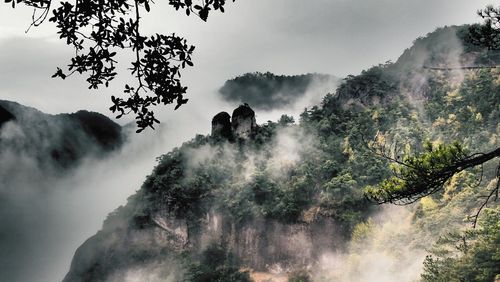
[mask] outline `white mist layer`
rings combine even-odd
[[[132,133],[130,139],[121,150],[103,159],[86,158],[81,164],[63,177],[49,176],[37,168],[37,161],[29,157],[6,152],[0,156],[0,195],[2,202],[9,203],[0,208],[0,221],[3,225],[0,235],[0,271],[16,281],[60,281],[68,270],[75,251],[84,241],[98,231],[107,215],[116,208],[126,203],[126,199],[138,189],[156,164],[156,157],[168,152],[174,147],[194,137],[196,133],[206,134],[209,130],[211,117],[221,110],[231,111],[238,106],[218,100],[214,91],[209,91],[205,94],[213,98],[203,102],[196,98],[178,111],[173,112],[169,110],[158,113],[164,117],[161,125],[154,131],[147,131],[140,134]],[[273,161],[277,171],[298,161],[296,149],[303,145],[296,141],[305,138],[302,133],[289,131],[279,135],[277,141],[282,149],[275,152]],[[326,93],[321,90],[330,87],[317,85],[301,99],[308,105]],[[2,138],[11,139],[22,138],[14,125],[7,123],[2,130]],[[277,120],[283,112],[277,112],[257,114],[258,121]],[[254,173],[255,168],[250,161],[247,166],[248,177]],[[202,87],[193,87],[200,96],[203,91]],[[301,105],[294,108],[297,114],[304,110]],[[250,156],[258,160],[261,156]]]
[[[294,117],[295,121],[298,121],[301,113],[307,108],[320,105],[323,98],[326,94],[335,92],[336,88],[340,85],[341,81],[339,78],[331,77],[328,79],[324,79],[314,78],[309,85],[304,93],[293,104],[267,111],[259,111],[256,116],[257,121],[260,123],[267,122],[268,120],[277,121],[282,114],[286,114]],[[287,95],[286,93],[277,95]]]
[[[372,223],[365,237],[353,239],[349,244],[349,251],[345,253],[326,253],[321,257],[318,268],[314,272],[314,281],[334,281],[357,282],[365,281],[382,282],[391,281],[410,282],[419,280],[426,252],[425,250],[413,248],[411,242],[417,239],[412,224],[412,213],[407,207],[391,206],[385,206],[383,211],[375,215]]]
[[[167,128],[161,127],[155,131],[141,134],[132,134],[130,139],[121,150],[103,159],[85,159],[83,163],[64,176],[49,176],[38,169],[36,161],[25,156],[19,156],[8,152],[0,155],[0,195],[5,206],[0,208],[0,220],[3,226],[0,234],[2,250],[0,256],[1,272],[15,281],[35,281],[44,282],[61,281],[68,270],[75,251],[86,239],[93,235],[100,229],[107,214],[126,202],[127,198],[139,189],[146,175],[150,174],[156,162],[156,157],[180,144],[184,135],[173,136]]]

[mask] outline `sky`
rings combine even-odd
[[[63,192],[43,196],[43,202],[25,215],[47,215],[47,227],[40,226],[38,242],[33,242],[36,253],[20,256],[28,264],[37,264],[40,272],[33,271],[33,277],[46,277],[46,281],[55,281],[64,276],[76,247],[99,229],[105,217],[137,189],[155,164],[155,157],[190,139],[197,133],[209,134],[211,117],[222,110],[230,112],[237,106],[220,100],[216,91],[226,80],[247,72],[268,71],[278,74],[326,73],[341,77],[359,73],[364,69],[390,60],[395,61],[413,41],[440,26],[479,22],[475,11],[493,2],[480,0],[376,0],[239,0],[228,4],[225,14],[213,13],[206,23],[197,18],[173,11],[164,1],[156,1],[151,13],[144,17],[141,27],[144,34],[177,32],[197,47],[193,58],[195,66],[184,71],[182,81],[189,87],[188,104],[175,111],[168,107],[158,109],[158,116],[162,122],[161,129],[134,137],[121,153],[103,162],[89,161],[78,171],[61,179],[46,181],[41,177],[33,187],[55,187]],[[109,116],[110,95],[120,95],[122,87],[127,82],[126,77],[120,77],[109,87],[94,91],[88,90],[85,81],[77,76],[64,80],[50,78],[58,66],[65,66],[74,52],[59,39],[52,23],[48,22],[25,33],[31,18],[31,10],[21,7],[12,10],[9,4],[0,4],[0,99],[15,101],[51,114],[77,111],[83,109],[96,111]],[[256,112],[258,123],[277,119],[282,112]],[[20,205],[42,199],[38,191],[18,201]],[[41,265],[48,254],[58,260],[51,266]],[[288,110],[295,115],[304,108],[295,107]],[[131,119],[121,119],[116,122],[123,124]]]
[[[176,12],[165,3],[155,5],[151,13],[145,16],[141,27],[144,34],[175,32],[187,38],[190,43],[196,46],[194,57],[195,66],[183,72],[183,81],[189,88],[190,103],[174,113],[171,107],[159,109],[161,120],[175,123],[191,115],[208,119],[220,110],[230,111],[236,105],[225,105],[217,101],[216,91],[226,80],[247,72],[260,71],[270,71],[279,74],[299,74],[311,72],[325,73],[343,77],[349,74],[356,74],[369,67],[390,60],[395,61],[405,48],[409,47],[415,38],[422,36],[440,26],[479,22],[480,18],[474,12],[492,2],[481,0],[381,0],[377,1],[347,0],[238,0],[229,3],[225,14],[213,13],[206,23],[195,17],[188,17],[182,12]],[[23,7],[12,9],[6,3],[0,10],[0,94],[0,98],[14,100],[49,113],[71,112],[81,109],[93,110],[106,114],[110,114],[107,110],[110,105],[110,94],[120,94],[127,77],[122,75],[110,88],[93,91],[88,90],[81,78],[73,77],[65,81],[50,78],[57,66],[64,66],[69,60],[73,51],[58,39],[53,23],[48,22],[25,33],[31,17],[31,10]],[[209,130],[208,124],[198,130],[206,134]],[[266,121],[269,117],[262,113],[261,120],[257,114],[258,121]],[[121,65],[129,64],[125,59]]]

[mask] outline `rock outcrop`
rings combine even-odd
[[[245,105],[241,105],[233,111],[232,118],[232,122],[233,132],[236,138],[240,138],[244,139],[249,138],[256,127],[255,112],[250,108],[248,104],[243,104]]]
[[[238,258],[241,264],[252,268],[257,271],[271,272],[274,268],[286,273],[289,269],[308,267],[311,261],[315,261],[327,250],[334,250],[340,248],[339,241],[331,239],[341,237],[334,221],[328,218],[318,218],[312,222],[283,223],[275,220],[257,219],[241,224],[236,224],[230,216],[209,212],[199,225],[190,225],[186,219],[176,218],[166,211],[155,213],[150,222],[139,227],[132,225],[121,219],[108,221],[102,230],[85,242],[76,252],[69,271],[63,281],[67,282],[88,281],[107,281],[118,273],[150,264],[158,264],[166,261],[165,267],[179,263],[175,258],[181,253],[198,253],[209,245],[221,245]]]
[[[232,133],[231,116],[226,112],[221,112],[219,113],[213,117],[212,122],[212,128],[211,135],[215,138],[228,139],[232,139]]]
[[[237,139],[246,139],[250,138],[255,131],[257,127],[255,116],[255,112],[251,109],[249,105],[245,103],[234,110],[231,117],[227,112],[221,112],[214,116],[212,120],[212,131],[211,135],[215,138],[221,138],[229,140]]]
[[[339,248],[336,242],[330,239],[341,237],[333,220],[329,218],[319,217],[311,222],[284,223],[275,220],[257,219],[241,224],[235,224],[232,218],[219,214],[207,214],[206,224],[201,227],[202,231],[197,238],[190,238],[191,242],[199,246],[207,242],[225,246],[227,250],[237,256],[243,265],[250,266],[257,271],[269,271],[273,267],[279,267],[285,269],[297,267],[306,267],[308,262],[316,260],[325,250],[333,250]]]

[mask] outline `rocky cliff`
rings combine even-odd
[[[318,154],[315,143],[300,127],[287,123],[282,125],[273,123],[257,126],[255,122],[255,112],[247,105],[243,105],[234,110],[231,120],[226,112],[218,113],[212,120],[212,135],[198,137],[162,157],[154,171],[147,179],[138,193],[130,198],[128,204],[112,213],[105,222],[102,230],[83,244],[76,252],[70,270],[63,281],[119,281],[126,278],[131,269],[140,269],[156,265],[178,279],[186,279],[190,270],[180,257],[187,254],[190,261],[196,262],[201,254],[212,246],[223,246],[224,252],[234,258],[237,265],[248,267],[255,271],[267,272],[277,268],[282,274],[292,269],[308,267],[326,251],[340,249],[346,234],[340,229],[343,219],[332,216],[328,208],[322,206],[317,192],[307,191],[307,187],[314,186],[314,177],[308,176],[296,168],[303,155]],[[361,204],[365,200],[361,197],[353,201]],[[290,151],[301,156],[289,156]]]
[[[227,112],[221,112],[216,115],[212,120],[212,137],[217,138],[221,138],[227,140],[240,139],[242,140],[250,138],[256,131],[257,127],[255,116],[255,113],[248,104],[245,103],[234,110],[231,117]]]

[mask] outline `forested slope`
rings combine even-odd
[[[14,102],[0,100],[0,155],[10,154],[35,159],[39,167],[47,170],[74,167],[83,157],[94,156],[110,152],[121,147],[124,141],[124,136],[121,126],[101,114],[82,110],[75,113],[52,115],[43,113],[33,108],[27,107]]]
[[[278,121],[255,125],[253,116],[246,116],[249,135],[239,136],[233,112],[232,122],[232,135],[198,136],[159,158],[158,164],[135,195],[131,196],[127,204],[109,215],[101,231],[86,241],[77,251],[65,281],[121,281],[125,279],[181,281],[248,281],[263,273],[288,276],[291,281],[333,281],[364,281],[376,277],[381,281],[411,281],[418,278],[429,250],[435,255],[426,259],[423,279],[431,281],[491,281],[500,271],[498,267],[499,233],[497,204],[493,203],[484,213],[479,228],[462,241],[463,230],[470,225],[466,218],[476,210],[481,193],[495,183],[495,163],[455,175],[442,190],[408,207],[387,209],[368,201],[363,194],[366,186],[375,185],[391,175],[390,162],[378,154],[381,150],[395,160],[405,153],[422,151],[424,147],[458,140],[471,152],[485,151],[500,146],[500,77],[498,68],[435,70],[427,67],[461,66],[496,59],[483,49],[471,47],[463,40],[467,27],[446,27],[418,39],[397,61],[374,66],[358,75],[347,77],[334,93],[327,94],[321,104],[304,111],[296,124],[288,115]],[[454,248],[450,244],[466,242],[467,250]],[[434,242],[437,251],[431,251]]]

